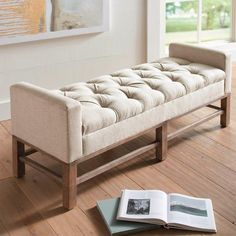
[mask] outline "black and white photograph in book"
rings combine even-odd
[[[132,215],[149,215],[150,211],[150,199],[129,199],[128,201],[127,210],[127,214]]]

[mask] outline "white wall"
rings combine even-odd
[[[148,0],[147,11],[147,58],[148,62],[150,62],[162,57],[165,56],[165,28],[166,24],[165,19],[166,18],[165,13],[165,4],[166,4],[165,0]]]
[[[111,26],[109,32],[58,39],[49,40],[26,43],[4,46],[0,46],[0,120],[6,119],[10,118],[9,107],[9,86],[19,81],[25,81],[48,88],[56,88],[71,83],[79,81],[85,81],[92,77],[102,75],[146,61],[146,0],[110,0],[111,4]]]

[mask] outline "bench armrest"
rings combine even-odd
[[[22,82],[11,86],[11,107],[12,129],[12,134],[17,137],[29,143],[43,151],[66,163],[70,163],[78,159],[82,154],[82,128],[81,107],[80,103],[72,99],[63,96],[52,91],[35,86],[27,83]]]
[[[232,65],[231,58],[230,54],[227,54],[221,51],[210,49],[204,47],[194,46],[185,44],[175,43],[171,43],[169,47],[169,56],[171,57],[175,57],[184,59],[189,61],[212,66],[225,71],[226,73],[225,89],[225,93],[230,93],[231,91],[231,87]]]

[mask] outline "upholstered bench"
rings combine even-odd
[[[44,153],[61,163],[62,167],[63,203],[65,208],[72,209],[76,203],[76,185],[151,149],[156,148],[157,161],[165,160],[167,153],[167,142],[185,131],[219,115],[221,116],[221,126],[226,127],[229,123],[229,115],[231,76],[231,66],[230,57],[221,52],[192,46],[177,44],[171,44],[169,50],[169,57],[152,62],[143,64],[93,79],[87,82],[80,82],[55,90],[48,90],[23,82],[11,86],[11,100],[13,147],[13,168],[15,177],[22,177],[25,173],[25,163],[53,176],[53,172],[28,156],[36,151]],[[156,129],[156,142],[145,146],[77,178],[77,165],[98,155],[110,149],[122,144],[151,130]],[[208,106],[214,109],[214,112],[206,117],[171,134],[167,135],[167,122],[204,106]],[[210,104],[221,99],[221,107]],[[25,151],[24,144],[33,147]]]

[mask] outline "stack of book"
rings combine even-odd
[[[212,204],[210,199],[192,197],[175,193],[167,194],[165,192],[158,190],[123,190],[121,198],[108,199],[97,202],[97,207],[111,235],[121,235],[134,233],[164,227],[167,229],[172,228],[186,230],[190,230],[206,232],[216,232],[216,228]]]

